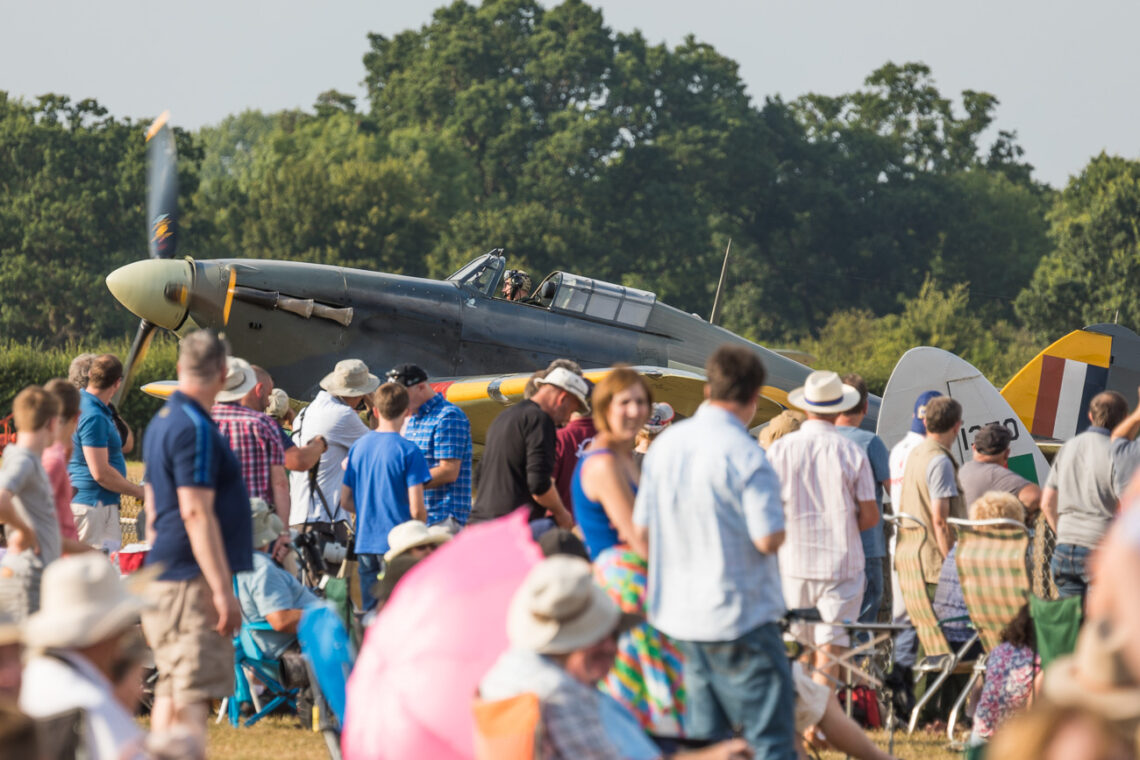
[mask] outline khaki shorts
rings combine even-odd
[[[122,545],[122,531],[120,523],[120,509],[118,505],[98,505],[92,506],[73,503],[70,505],[79,540],[83,543],[102,551],[111,552],[118,551]]]
[[[203,577],[187,581],[154,581],[147,588],[146,597],[155,607],[142,613],[142,626],[146,638],[153,651],[158,677],[154,693],[159,697],[171,697],[178,706],[229,697],[234,691],[234,653],[232,640],[215,632],[218,619],[209,587]]]
[[[831,695],[831,689],[813,680],[799,662],[793,662],[792,667],[792,677],[796,695],[794,712],[795,729],[797,734],[801,734],[807,729],[818,724],[825,714],[827,705]]]
[[[783,578],[782,583],[785,602],[788,608],[816,608],[824,622],[857,621],[861,607],[865,578],[862,574],[855,578],[839,581],[830,581],[790,578]],[[845,647],[849,645],[849,635],[843,627],[815,624],[793,623],[789,630],[800,639],[818,646],[828,644]]]

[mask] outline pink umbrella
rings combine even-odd
[[[347,685],[347,703],[341,750],[346,760],[379,760],[383,758],[431,758],[435,760],[474,759],[472,703],[479,681],[507,646],[506,619],[509,600],[531,567],[541,560],[542,554],[532,539],[523,509],[507,517],[468,528],[412,569],[399,583],[392,597],[368,631]]]

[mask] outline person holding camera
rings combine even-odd
[[[356,549],[363,610],[371,610],[377,602],[370,591],[381,573],[384,554],[389,551],[389,531],[410,520],[426,521],[427,515],[423,488],[432,478],[427,462],[417,445],[401,436],[400,431],[409,410],[409,393],[400,382],[389,382],[380,386],[369,399],[378,421],[378,430],[358,440],[349,450],[340,497],[341,508],[356,514]]]

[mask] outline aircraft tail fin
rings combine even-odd
[[[1113,336],[1088,328],[1071,332],[1044,349],[1005,385],[1001,393],[1030,432],[1037,438],[1048,438],[1065,441],[1089,427],[1087,412],[1091,398],[1108,387],[1110,369],[1113,364]]]

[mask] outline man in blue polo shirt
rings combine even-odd
[[[143,614],[143,630],[154,654],[158,674],[151,729],[162,733],[177,725],[192,731],[205,744],[205,726],[211,700],[228,696],[233,691],[233,635],[241,625],[240,610],[234,591],[233,574],[252,569],[252,531],[250,505],[239,463],[208,413],[226,379],[226,346],[213,332],[201,330],[188,334],[181,342],[178,363],[178,389],[151,421],[144,442],[148,521],[154,528],[154,539],[146,563],[162,567],[160,576],[146,589],[153,608]]]
[[[71,507],[79,540],[95,548],[110,552],[121,548],[120,510],[120,495],[125,494],[142,500],[143,488],[127,479],[120,434],[115,424],[109,403],[123,381],[123,368],[119,359],[110,353],[93,358],[90,364],[86,388],[80,391],[81,398],[79,423],[73,438],[73,451],[68,467],[71,483],[76,490]]]
[[[472,443],[469,420],[459,407],[449,402],[432,388],[426,371],[414,364],[403,364],[389,371],[386,379],[404,385],[408,392],[411,414],[403,430],[404,437],[417,445],[427,461],[432,479],[424,485],[428,525],[439,524],[452,517],[460,526],[466,525],[472,507],[471,492]]]

